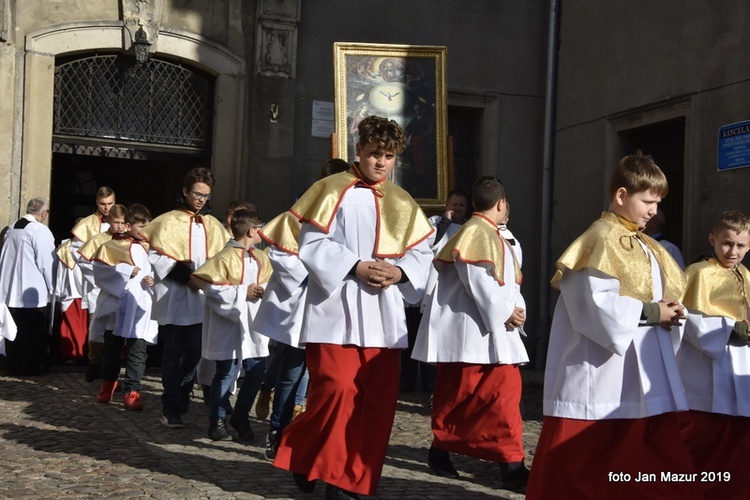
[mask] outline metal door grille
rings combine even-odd
[[[114,55],[99,55],[60,64],[55,69],[55,98],[54,135],[94,137],[145,143],[208,148],[210,144],[213,88],[212,81],[200,74],[173,63],[152,58],[146,64],[137,64],[131,57]]]

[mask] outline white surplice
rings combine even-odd
[[[407,335],[404,302],[416,304],[422,297],[427,278],[428,270],[433,254],[426,239],[406,251],[402,257],[385,259],[390,263],[401,268],[408,277],[408,282],[391,286],[385,289],[369,287],[349,272],[359,260],[373,261],[377,220],[374,193],[369,189],[356,187],[345,191],[327,234],[312,224],[302,223],[299,256],[310,274],[300,343],[324,343],[364,347],[407,348]]]
[[[126,338],[138,338],[152,344],[156,343],[158,331],[158,324],[150,318],[153,301],[153,289],[141,283],[146,276],[153,276],[148,258],[148,253],[140,243],[131,243],[130,252],[134,264],[124,263],[109,265],[97,260],[92,261],[95,283],[100,290],[96,310],[96,314],[90,328],[91,334],[103,338],[103,330],[111,330],[114,335]],[[135,267],[141,268],[133,278],[131,275]]]
[[[152,317],[161,325],[169,324],[183,326],[198,324],[203,321],[203,312],[204,298],[201,292],[192,290],[187,286],[166,277],[176,264],[175,260],[152,249],[149,252],[149,259],[153,269],[156,282],[154,288],[154,302]],[[190,255],[192,260],[191,271],[195,270],[206,261],[206,234],[200,223],[191,222],[190,239],[191,250]]]
[[[47,305],[54,289],[53,270],[55,259],[54,251],[55,249],[54,238],[47,226],[37,221],[31,214],[21,217],[29,222],[22,228],[14,228],[19,221],[11,224],[6,234],[6,238],[0,256],[0,302],[4,303],[10,308],[40,308]]]
[[[438,275],[436,288],[425,310],[412,354],[412,358],[425,362],[461,362],[479,364],[515,364],[529,362],[528,356],[517,328],[508,331],[504,324],[514,311],[514,307],[527,308],[516,283],[515,265],[510,245],[503,240],[505,254],[503,274],[505,285],[499,285],[489,264],[472,264],[458,260],[454,263],[434,262]]]
[[[267,286],[257,314],[253,323],[253,328],[255,332],[292,347],[304,347],[299,345],[307,288],[307,284],[305,280],[308,276],[307,270],[298,256],[270,246],[268,254],[273,269],[273,273]]]
[[[244,271],[241,285],[217,285],[207,283],[202,289],[205,296],[205,301],[202,325],[202,358],[209,360],[223,360],[255,358],[269,356],[268,337],[252,332],[253,321],[260,305],[261,299],[247,300],[247,290],[250,285],[255,284],[258,276],[258,262],[243,251]]]
[[[669,332],[661,326],[639,326],[643,303],[635,298],[619,295],[620,281],[590,268],[585,268],[579,271],[567,271],[559,283],[561,294],[555,309],[550,335],[545,373],[543,410],[545,415],[565,418],[589,420],[643,418],[669,412],[687,410],[687,403],[677,364],[676,353],[679,348],[684,327],[673,326]],[[639,242],[644,251],[650,256],[653,287],[653,302],[662,299],[662,275],[658,264],[651,251]]]

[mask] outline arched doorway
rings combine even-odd
[[[210,166],[211,156],[214,86],[212,77],[176,62],[153,58],[140,65],[131,56],[112,54],[96,54],[82,57],[56,58],[51,181],[51,209],[55,217],[51,218],[50,227],[58,239],[66,238],[76,219],[92,212],[96,188],[106,184],[114,189],[119,203],[143,203],[156,215],[173,208],[182,178],[187,170],[195,166]]]

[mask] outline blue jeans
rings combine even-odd
[[[232,385],[236,379],[240,364],[239,360],[235,359],[215,361],[216,371],[211,386],[209,402],[209,419],[224,419],[226,416],[226,407],[228,407],[230,392]]]
[[[159,335],[163,343],[162,370],[162,382],[163,390],[162,401],[164,414],[179,415],[180,390],[189,391],[192,387],[192,379],[201,356],[201,323],[187,326],[169,325],[159,325]]]
[[[276,356],[281,358],[281,372],[274,392],[274,396],[272,412],[270,418],[270,426],[271,430],[282,431],[289,423],[293,412],[295,401],[295,395],[304,371],[305,365],[305,350],[278,343],[276,349],[277,349]]]
[[[235,411],[246,415],[250,410],[262,383],[266,367],[266,357],[260,358],[247,358],[242,361],[242,366],[245,372],[244,380],[238,392],[235,404]]]
[[[295,406],[298,405],[303,406],[307,396],[307,392],[309,381],[309,374],[307,370],[304,370],[302,375],[297,389],[295,395]]]

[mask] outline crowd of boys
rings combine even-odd
[[[708,238],[714,255],[682,269],[663,245],[643,232],[668,190],[667,179],[651,157],[638,153],[622,158],[611,176],[609,208],[559,258],[551,285],[560,292],[551,328],[544,388],[544,421],[531,471],[526,467],[522,436],[520,367],[529,361],[523,341],[526,306],[521,291],[521,247],[507,228],[509,209],[504,184],[494,177],[480,177],[471,190],[472,215],[466,217],[467,194],[451,191],[444,214],[429,220],[408,193],[387,179],[407,141],[395,121],[373,116],[358,123],[357,161],[322,177],[286,212],[264,227],[257,211],[236,203],[224,226],[207,212],[214,181],[208,169],[193,169],[186,176],[176,209],[154,219],[143,205],[118,206],[110,188],[97,193],[97,212],[75,225],[72,239],[56,252],[68,272],[78,266],[86,284],[78,294],[92,315],[87,329],[90,366],[100,366],[102,382],[96,401],[107,404],[121,383],[126,410],[141,410],[140,383],[146,361],[146,345],[162,339],[162,425],[182,428],[200,359],[209,411],[208,436],[214,440],[232,439],[225,419],[242,440],[254,439],[248,415],[265,375],[269,338],[276,342],[280,367],[265,454],[275,466],[290,471],[298,489],[309,494],[323,481],[326,499],[349,499],[377,492],[402,382],[413,388],[417,364],[401,378],[402,350],[410,348],[413,361],[423,363],[423,382],[432,393],[433,440],[426,459],[437,475],[458,478],[450,452],[498,463],[504,489],[527,490],[527,498],[743,498],[750,486],[750,351],[748,345],[750,273],[741,263],[750,246],[750,218],[737,210],[721,214]],[[26,222],[13,224],[13,231],[39,230],[46,208],[43,200],[32,200]],[[293,396],[307,369],[310,383],[307,411],[292,419]],[[20,244],[2,248],[0,274],[4,279],[11,250],[24,251]],[[410,337],[406,317],[422,305]],[[243,375],[233,409],[229,398],[241,371]],[[126,344],[125,375],[120,381],[120,351]],[[43,274],[42,292],[52,290],[51,275]],[[35,328],[18,314],[19,329]],[[270,246],[265,252],[257,248],[263,239]]]

